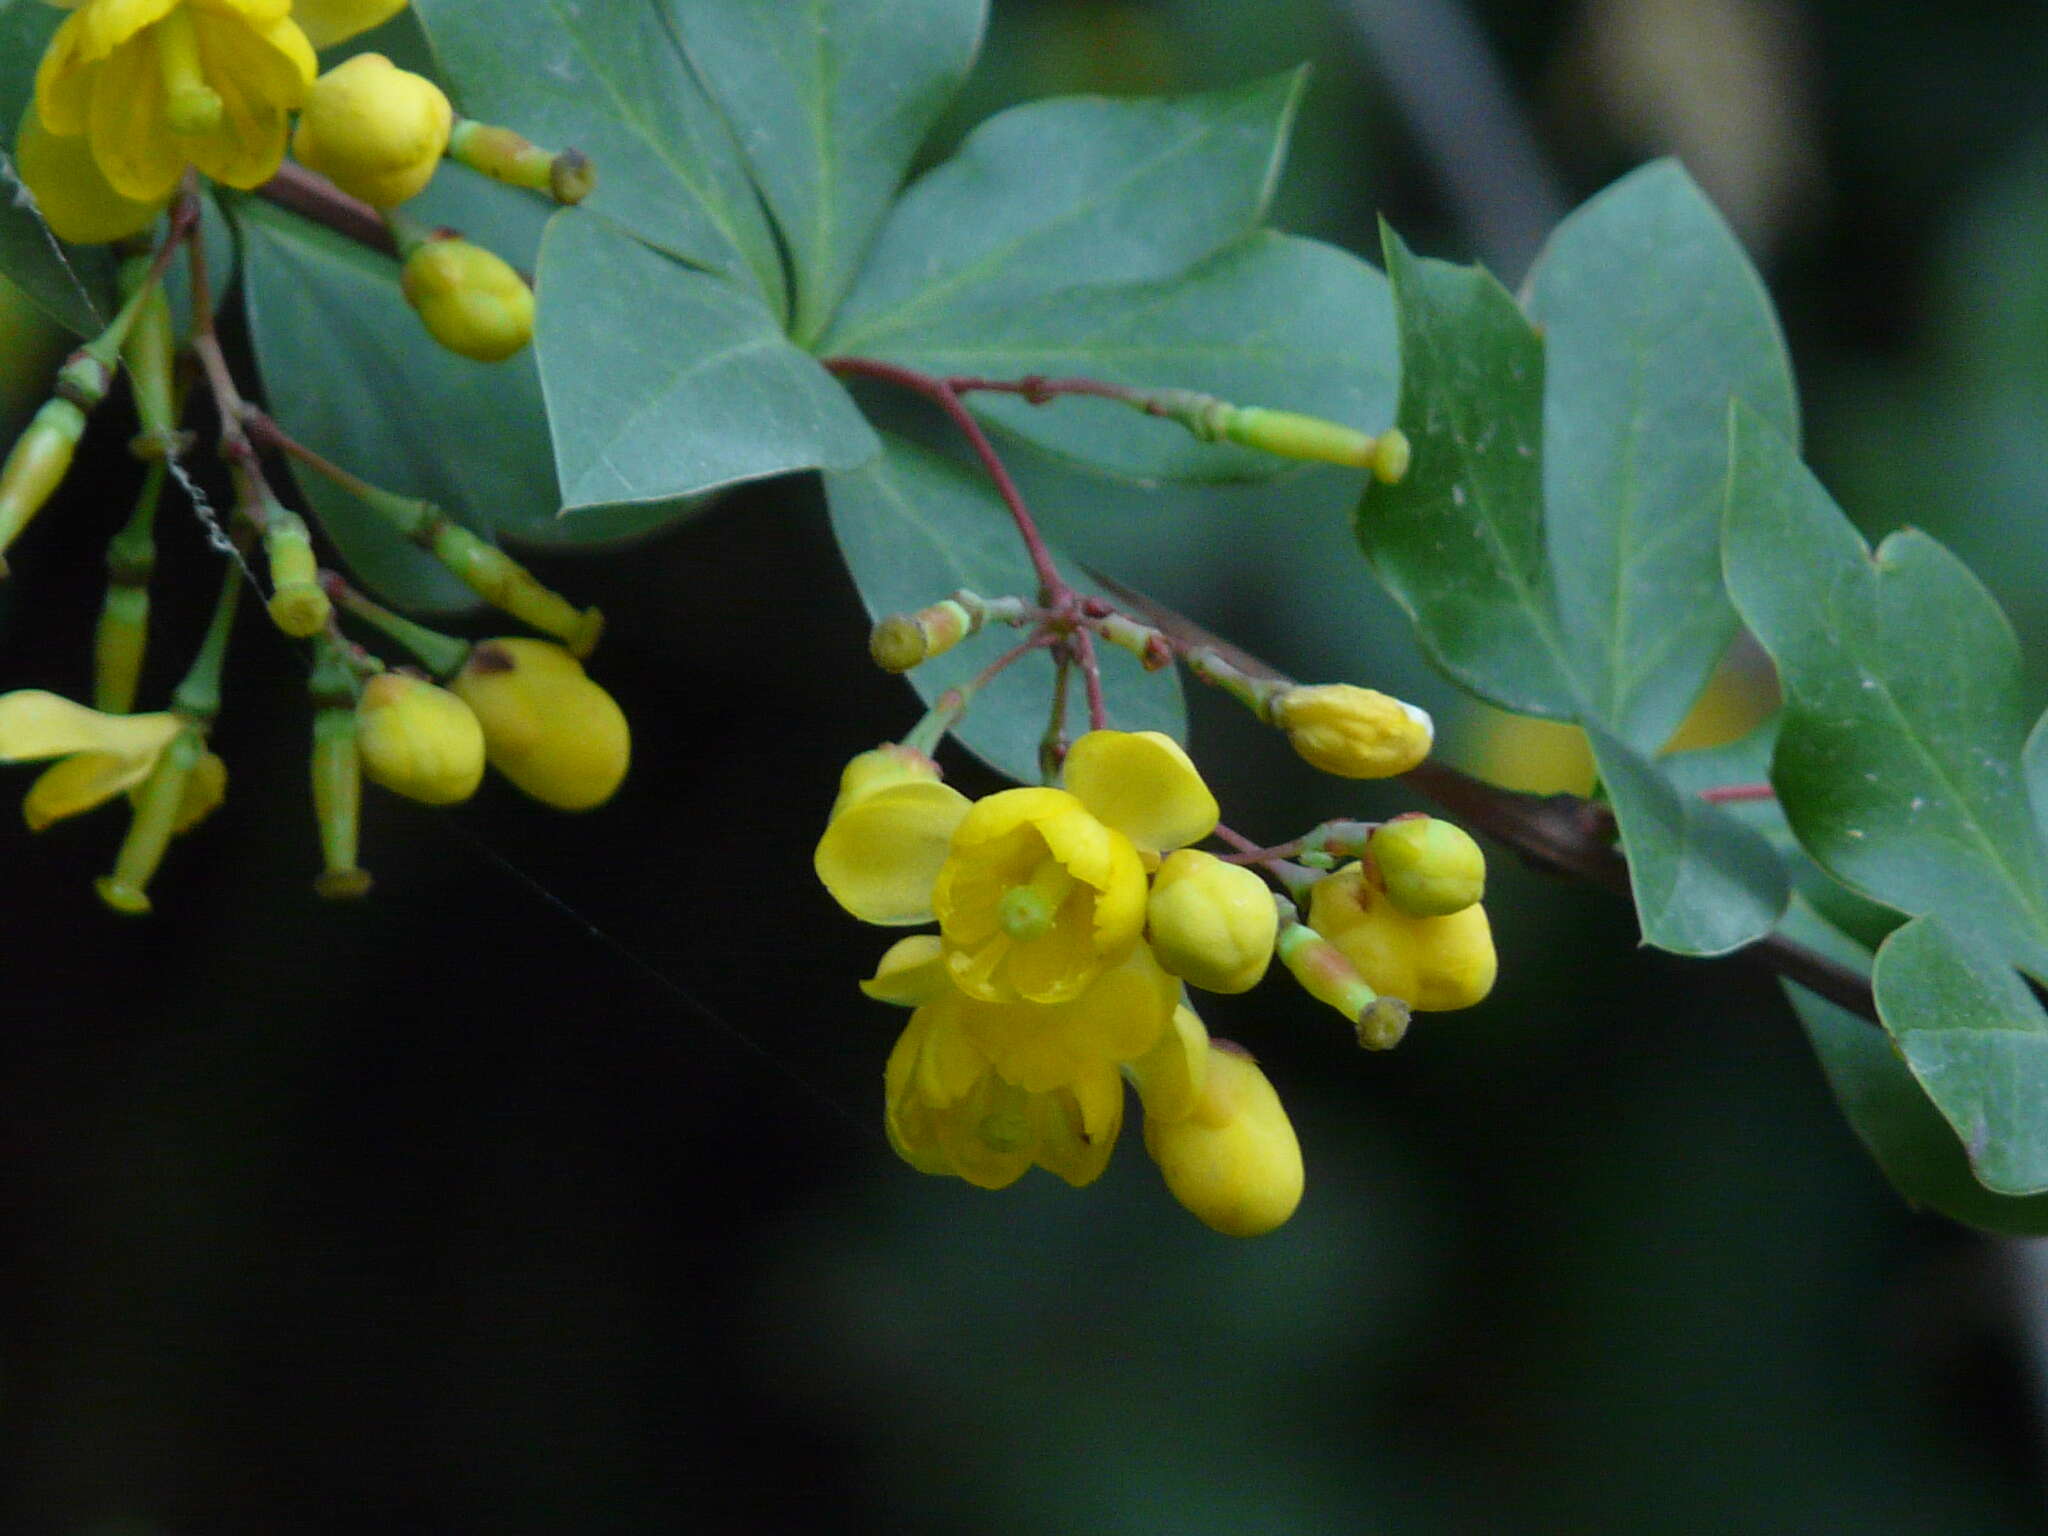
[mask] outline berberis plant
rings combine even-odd
[[[905,929],[862,990],[913,1011],[885,1071],[888,1136],[912,1166],[997,1188],[1038,1164],[1079,1185],[1102,1171],[1135,1086],[1150,1150],[1175,1196],[1218,1230],[1253,1235],[1287,1220],[1303,1188],[1302,1154],[1274,1090],[1244,1048],[1209,1038],[1187,989],[1240,993],[1280,966],[1384,1050],[1423,1012],[1472,1005],[1496,980],[1480,846],[1451,820],[1332,818],[1274,845],[1233,831],[1187,749],[1179,673],[1224,691],[1333,776],[1393,778],[1510,850],[1632,894],[1645,943],[1682,956],[1758,955],[1781,973],[1850,1120],[1907,1198],[1993,1230],[2048,1233],[2048,865],[2048,734],[2032,720],[2012,631],[1982,586],[1936,542],[1907,530],[1870,549],[1800,461],[1794,386],[1770,299],[1726,226],[1678,164],[1644,166],[1563,221],[1518,297],[1481,270],[1418,257],[1389,229],[1383,264],[1264,226],[1303,79],[1295,74],[1174,100],[1053,99],[1003,113],[906,186],[914,157],[976,57],[986,0],[632,0],[575,8],[424,0],[17,0],[0,4],[0,107],[22,196],[0,212],[0,269],[82,341],[0,472],[0,549],[29,539],[94,411],[125,372],[141,426],[136,513],[111,544],[92,707],[30,688],[0,697],[0,757],[55,761],[27,792],[32,827],[128,794],[133,819],[102,896],[134,913],[171,841],[220,801],[227,773],[207,745],[243,589],[308,660],[322,894],[361,896],[356,829],[361,778],[435,805],[471,794],[486,759],[536,799],[573,811],[607,800],[627,768],[625,718],[585,670],[600,618],[544,588],[496,543],[591,546],[675,524],[736,483],[818,471],[879,666],[906,674],[927,707],[847,765],[814,856],[823,885],[857,919]],[[1364,562],[1451,681],[1497,707],[1582,728],[1599,774],[1593,797],[1514,795],[1433,760],[1429,715],[1356,679],[1303,684],[1052,547],[1012,466],[1020,450],[1063,465],[1033,496],[1084,503],[1101,476],[1149,484],[1162,521],[1190,487],[1335,464],[1328,516],[1352,516]],[[1666,748],[1745,625],[1776,665],[1783,707],[1747,739],[1704,751]],[[219,549],[219,597],[201,638],[149,633],[157,540],[195,536]],[[459,640],[414,621],[482,599],[540,636]],[[135,713],[145,643],[192,647],[190,670],[162,709]],[[942,779],[945,741],[1020,784],[971,801]],[[237,296],[261,388],[215,327]]]

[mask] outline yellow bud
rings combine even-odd
[[[84,412],[70,400],[56,397],[46,401],[0,466],[0,552],[4,552],[62,483],[69,470],[85,424]]]
[[[398,68],[382,54],[363,52],[322,75],[310,89],[293,142],[293,153],[302,163],[330,179],[343,190],[377,207],[392,207],[419,193],[432,177],[447,145],[453,118],[449,100],[431,80]]]
[[[1168,855],[1155,876],[1148,905],[1148,932],[1155,954],[1165,969],[1196,987],[1221,994],[1247,991],[1263,977],[1272,957],[1279,917],[1271,891],[1255,872],[1202,851],[1183,849]]]
[[[1390,777],[1409,771],[1425,759],[1433,743],[1433,724],[1427,712],[1377,691],[1346,684],[1295,687],[1277,695],[1269,706],[1269,719],[1286,732],[1296,752],[1318,769],[1342,777],[1366,779]]]
[[[474,712],[482,730],[488,762],[528,795],[563,810],[595,808],[611,797],[627,772],[631,738],[625,717],[609,694],[588,678],[580,662],[559,645],[524,637],[480,641],[449,686]]]
[[[1412,445],[1406,434],[1398,428],[1391,428],[1376,440],[1370,466],[1375,479],[1386,484],[1396,484],[1405,477],[1412,461]]]
[[[474,712],[461,698],[418,677],[400,673],[382,673],[368,680],[357,703],[358,745],[365,775],[384,788],[430,805],[450,805],[470,798],[479,784],[485,764],[485,736]]]
[[[1212,1043],[1200,1093],[1191,1114],[1174,1121],[1147,1114],[1143,1140],[1175,1198],[1215,1231],[1234,1236],[1259,1236],[1282,1225],[1297,1209],[1304,1187],[1304,1171],[1299,1144],[1289,1119],[1269,1081],[1249,1057],[1226,1043]]]
[[[1391,902],[1410,917],[1441,917],[1462,911],[1483,899],[1486,873],[1484,854],[1471,836],[1453,824],[1427,815],[1398,817],[1375,830],[1368,848]]]
[[[1484,906],[1476,904],[1446,916],[1415,917],[1402,912],[1356,863],[1316,883],[1310,894],[1309,925],[1336,947],[1375,990],[1406,1001],[1419,1011],[1449,1011],[1472,1006],[1489,994],[1497,973],[1497,959]]]
[[[515,269],[493,253],[460,238],[446,237],[425,241],[406,259],[401,276],[401,289],[431,334],[445,348],[478,361],[497,362],[513,356],[530,342],[533,330],[534,294]]]

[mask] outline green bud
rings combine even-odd
[[[436,341],[455,353],[483,362],[500,362],[523,350],[532,338],[535,298],[530,287],[510,265],[491,252],[457,237],[445,236],[423,240],[407,256],[401,274],[402,291]]]
[[[274,589],[266,607],[278,630],[291,638],[307,639],[325,628],[332,613],[331,601],[318,583],[318,569],[308,526],[297,514],[272,505],[265,518],[264,545]]]
[[[1449,822],[1424,815],[1408,815],[1389,821],[1374,832],[1367,846],[1388,897],[1395,907],[1410,917],[1442,917],[1465,910],[1484,897],[1486,870],[1484,855],[1470,835]]]
[[[68,398],[54,397],[44,403],[0,467],[0,556],[6,551],[62,483],[68,471],[85,426],[85,413]],[[0,560],[0,572],[5,572],[4,560]]]

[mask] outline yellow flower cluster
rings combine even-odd
[[[899,941],[863,988],[872,997],[915,1009],[885,1070],[886,1122],[891,1144],[911,1166],[998,1189],[1036,1164],[1079,1186],[1101,1174],[1122,1126],[1124,1080],[1135,1085],[1147,1117],[1146,1142],[1175,1196],[1215,1229],[1244,1236],[1268,1231],[1290,1216],[1303,1190],[1299,1145],[1272,1088],[1244,1053],[1213,1043],[1184,996],[1183,979],[1233,992],[1254,984],[1272,956],[1277,909],[1256,876],[1186,848],[1215,830],[1218,805],[1181,747],[1161,734],[1099,731],[1081,737],[1067,757],[1063,787],[1008,789],[973,803],[943,783],[931,759],[904,746],[883,746],[849,763],[814,865],[827,890],[857,918],[889,926],[937,922],[939,931]]]
[[[315,51],[367,30],[403,8],[404,0],[48,0],[71,13],[57,30],[41,63],[18,143],[21,173],[55,231],[68,240],[107,241],[141,231],[169,199],[188,166],[229,186],[252,189],[275,174],[285,149],[289,114],[303,105],[316,77]]]

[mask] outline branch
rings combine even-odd
[[[382,254],[396,258],[398,251],[391,233],[377,209],[345,193],[323,177],[288,159],[282,161],[275,176],[256,190],[258,196]]]
[[[1520,853],[1528,861],[1628,897],[1632,894],[1627,864],[1610,839],[1613,823],[1604,806],[1567,794],[1540,796],[1502,789],[1431,758],[1402,777],[1408,785],[1461,820]],[[1740,951],[1797,984],[1875,1024],[1878,1018],[1870,983],[1863,975],[1775,932]],[[1274,666],[1211,634],[1180,613],[1093,570],[1092,578],[1182,647],[1207,646],[1243,672],[1259,678],[1287,680]]]

